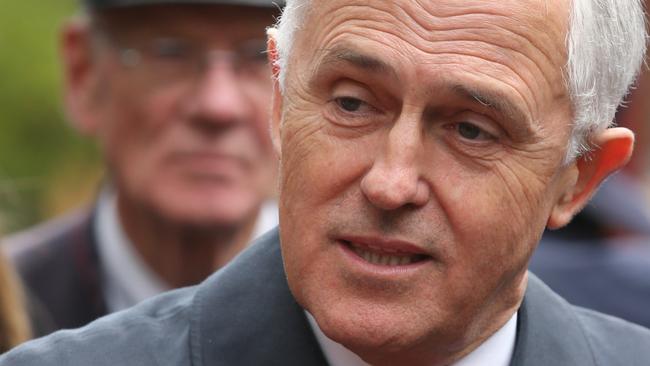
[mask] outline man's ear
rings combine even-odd
[[[617,127],[604,130],[592,139],[594,150],[580,157],[573,163],[575,165],[564,169],[577,171],[577,177],[572,178],[575,183],[569,185],[568,189],[559,199],[553,208],[547,223],[548,229],[555,229],[560,228],[569,223],[572,218],[584,207],[600,185],[607,177],[621,168],[629,161],[633,150],[634,140],[634,135],[629,129]]]
[[[98,127],[97,114],[95,110],[97,87],[97,78],[95,70],[95,58],[93,53],[90,30],[87,21],[76,19],[65,24],[60,33],[60,52],[62,63],[64,79],[64,102],[68,118],[79,131],[84,134],[93,135]]]
[[[271,65],[273,84],[271,119],[271,136],[274,148],[279,157],[281,157],[280,127],[282,116],[282,105],[283,99],[279,80],[280,70],[279,57],[276,45],[275,35],[277,31],[274,27],[267,30],[267,52],[269,64]]]

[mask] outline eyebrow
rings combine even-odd
[[[454,84],[450,89],[452,93],[466,100],[477,103],[492,111],[498,115],[505,117],[509,121],[517,135],[521,135],[527,133],[533,133],[538,127],[520,107],[513,103],[506,97],[499,93],[488,90],[469,87],[465,85]]]
[[[361,70],[367,71],[376,74],[392,74],[390,75],[397,78],[397,74],[394,68],[389,64],[384,61],[370,55],[362,53],[344,45],[340,45],[333,48],[321,50],[325,53],[317,65],[314,70],[316,74],[321,66],[335,66],[336,64],[345,63]]]

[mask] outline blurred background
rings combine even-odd
[[[0,233],[10,233],[56,215],[90,200],[93,196],[102,173],[99,156],[92,142],[79,136],[69,125],[62,109],[60,85],[61,72],[57,56],[57,34],[62,21],[76,11],[76,0],[22,0],[4,2],[0,14],[0,216]]]

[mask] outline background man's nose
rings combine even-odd
[[[384,149],[378,155],[370,169],[361,180],[361,190],[368,200],[375,206],[384,210],[393,210],[407,205],[422,206],[428,201],[430,194],[430,189],[426,182],[421,177],[418,159],[419,148],[421,150],[420,134],[412,130],[399,130],[395,127],[389,134]],[[413,125],[412,129],[418,128]]]
[[[251,109],[250,103],[248,102],[244,86],[239,79],[235,69],[232,64],[225,62],[217,62],[208,66],[205,72],[197,82],[196,91],[190,98],[191,111],[196,120],[221,124],[227,124],[236,123],[246,119]]]

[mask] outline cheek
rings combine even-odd
[[[99,137],[109,165],[118,179],[130,181],[129,185],[143,181],[151,172],[164,149],[165,135],[169,133],[169,126],[177,114],[175,110],[178,104],[179,95],[172,90],[166,91],[143,93],[141,89],[136,87],[119,87],[123,84],[116,81],[108,93],[104,109],[101,115],[105,118]]]
[[[301,129],[286,133],[283,137],[282,156],[282,189],[292,193],[287,199],[291,201],[297,201],[294,206],[298,206],[312,214],[316,213],[312,209],[327,205],[340,198],[345,196],[348,191],[358,187],[358,182],[372,164],[373,141],[372,137],[362,137],[350,140],[335,139],[323,132],[321,128],[305,124]]]
[[[318,271],[323,271],[320,253],[328,247],[324,241],[327,224],[338,211],[341,200],[354,190],[367,165],[369,146],[363,141],[343,141],[332,138],[323,132],[322,122],[314,118],[308,119],[302,116],[292,116],[282,128],[282,141],[280,211],[280,224],[283,243],[301,243],[290,247],[283,247],[290,283],[300,282],[306,278],[317,278],[321,276]]]
[[[149,148],[157,142],[163,140],[163,136],[169,134],[169,130],[181,119],[182,115],[181,107],[183,104],[183,91],[179,88],[160,88],[159,90],[151,91],[144,93],[137,93],[137,90],[131,91],[124,90],[120,96],[120,101],[116,105],[119,110],[121,123],[128,124],[128,137],[133,143],[141,145],[139,149],[144,150],[148,146]]]
[[[444,179],[440,179],[436,189],[437,198],[445,209],[457,242],[468,243],[459,247],[461,257],[483,257],[477,263],[484,263],[488,266],[498,258],[505,262],[527,258],[542,233],[550,211],[548,186],[550,178],[534,174],[532,170],[526,169],[511,164],[495,166],[480,172],[468,173],[461,168],[449,169]]]
[[[124,103],[130,106],[131,114],[139,119],[139,123],[144,131],[151,135],[158,133],[164,133],[163,129],[182,117],[182,106],[186,104],[185,101],[187,92],[183,90],[180,88],[162,88],[159,90],[137,96],[133,96],[129,101],[125,100]]]

